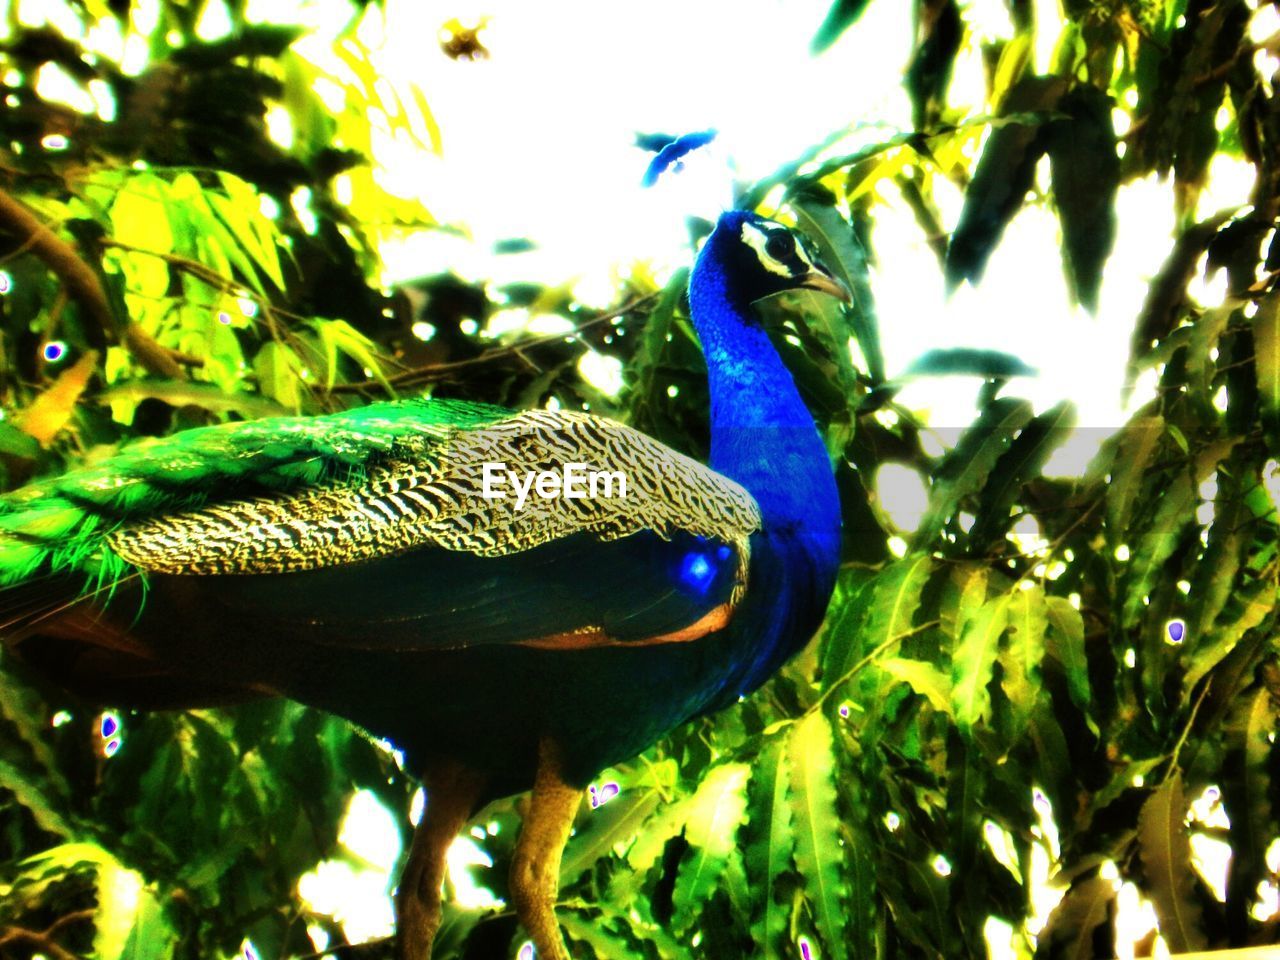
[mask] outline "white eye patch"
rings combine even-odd
[[[768,247],[771,236],[777,233],[786,233],[785,228],[778,226],[770,230],[764,229],[748,220],[742,224],[742,239],[756,254],[762,266],[771,273],[783,277],[792,278],[813,268],[812,261],[801,244],[788,237],[792,242],[788,244],[788,254],[787,261],[781,260],[770,253]],[[796,271],[795,266],[797,261],[804,269]]]
[[[790,278],[793,274],[791,270],[787,265],[775,258],[765,250],[769,239],[769,233],[748,220],[742,223],[742,239],[756,254],[761,264],[766,270],[779,276]]]

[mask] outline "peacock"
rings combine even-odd
[[[469,817],[493,799],[533,789],[513,859],[509,895],[542,960],[569,960],[554,912],[561,855],[586,786],[605,767],[629,759],[687,720],[726,707],[757,688],[812,637],[825,613],[840,560],[840,506],[825,445],[752,305],[785,289],[808,288],[848,300],[848,291],[789,228],[747,211],[721,214],[697,258],[688,289],[692,320],[705,352],[711,402],[711,464],[704,465],[625,425],[583,412],[509,409],[444,399],[406,399],[315,417],[282,417],[200,428],[133,445],[102,462],[26,486],[0,500],[0,582],[24,604],[6,639],[16,654],[74,693],[119,706],[178,709],[276,695],[330,711],[397,745],[428,796],[396,893],[398,955],[405,960],[428,960],[439,923],[446,850]]]

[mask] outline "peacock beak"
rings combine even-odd
[[[846,304],[852,304],[852,295],[848,287],[825,268],[815,263],[814,268],[799,278],[799,287],[827,293]]]

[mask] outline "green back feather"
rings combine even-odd
[[[103,462],[29,485],[0,498],[0,585],[11,585],[45,573],[84,573],[86,586],[106,587],[134,571],[132,566],[105,547],[104,539],[123,524],[174,511],[194,509],[218,500],[284,492],[327,483],[359,482],[379,463],[398,456],[426,460],[453,430],[478,427],[509,417],[511,412],[499,407],[456,401],[422,399],[376,404],[350,411],[317,417],[281,417],[189,430],[164,439],[136,442]]]

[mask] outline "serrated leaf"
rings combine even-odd
[[[1206,548],[1198,562],[1189,595],[1195,602],[1186,619],[1191,648],[1195,649],[1208,638],[1213,626],[1237,588],[1237,577],[1251,538],[1248,534],[1249,528],[1245,520],[1246,510],[1238,478],[1220,472],[1213,504],[1214,516],[1208,530]]]
[[[949,716],[953,715],[950,678],[935,666],[924,661],[899,658],[890,658],[878,662],[879,669],[901,682],[910,686],[913,692],[926,698],[934,709]]]
[[[840,671],[827,673],[824,666],[822,686],[824,691],[844,680],[859,658],[882,645],[909,632],[919,605],[921,595],[933,569],[933,559],[924,554],[916,554],[891,564],[878,575],[873,584],[863,590],[862,596],[870,592],[865,624],[856,637],[850,636],[847,642],[847,655],[837,658],[833,655],[829,662]]]
[[[41,829],[64,838],[70,838],[76,834],[73,827],[48,795],[42,778],[38,781],[6,759],[0,758],[0,788],[10,792],[18,804],[28,810],[35,822]]]
[[[1100,955],[1095,948],[1095,932],[1105,925],[1109,926],[1116,896],[1116,884],[1095,874],[1087,879],[1075,882],[1051,913],[1045,926],[1039,935],[1036,953],[1037,960],[1093,960]]]
[[[717,766],[707,773],[690,802],[690,809],[685,828],[685,838],[691,848],[680,864],[673,893],[674,921],[677,930],[688,930],[698,918],[705,900],[711,896],[731,859],[740,855],[736,834],[745,817],[747,805],[746,787],[752,771],[746,764],[730,763]]]
[[[562,908],[557,913],[558,919],[570,943],[582,943],[591,947],[591,954],[601,960],[620,960],[638,955],[638,944],[634,938],[621,933],[596,918],[581,917],[576,910]]]
[[[788,739],[787,749],[790,762],[795,830],[795,856],[806,896],[812,908],[816,927],[825,945],[825,955],[837,960],[848,957],[844,927],[844,902],[848,893],[844,880],[843,856],[839,841],[839,820],[836,808],[834,741],[828,719],[816,709],[795,724]]]
[[[1041,664],[1046,652],[1046,635],[1048,628],[1048,610],[1043,588],[1034,583],[1029,589],[1015,591],[1008,607],[1008,622],[1009,640],[999,654],[1002,669],[1002,686],[1014,709],[1016,726],[1020,730],[1025,726],[1034,710],[1042,689],[1042,675]]]
[[[834,206],[834,196],[827,203],[816,189],[794,193],[788,203],[796,213],[799,226],[817,245],[821,260],[850,290],[854,302],[847,314],[859,347],[867,363],[869,377],[878,383],[884,379],[884,365],[872,288],[870,283],[868,254],[858,239],[853,227]],[[857,382],[848,349],[849,329],[845,326],[846,310],[837,304],[827,303],[821,316],[831,318],[829,333],[842,383],[848,393],[853,390]]]
[[[886,575],[888,571],[875,575],[862,568],[849,566],[840,570],[833,595],[822,630],[819,650],[820,676],[825,689],[833,680],[844,675],[862,653],[864,645],[864,624],[880,577]]]
[[[964,498],[980,491],[994,466],[1009,448],[1016,433],[1027,425],[1032,416],[1032,407],[1027,401],[1014,398],[998,398],[984,409],[978,419],[966,432],[938,469],[931,492],[929,505],[914,535],[913,545],[919,549],[930,544]]]
[[[1165,421],[1161,415],[1135,417],[1124,429],[1116,444],[1110,480],[1106,488],[1106,518],[1112,544],[1125,543],[1134,505],[1161,437],[1165,430]]]
[[[1063,235],[1064,265],[1074,299],[1092,313],[1096,312],[1103,267],[1113,247],[1116,231],[1115,202],[1120,183],[1121,170],[1110,100],[1105,92],[1089,84],[1079,84],[1062,97],[1056,108],[1067,116],[1052,123],[1049,128],[1048,152],[1051,166],[1051,183]]]
[[[1173,552],[1184,528],[1194,520],[1196,491],[1191,479],[1184,470],[1173,475],[1164,486],[1159,500],[1144,531],[1131,547],[1120,622],[1126,630],[1137,624],[1145,608],[1146,599],[1164,572],[1165,562]]]
[[[1064,401],[1034,419],[1022,429],[1007,451],[998,460],[982,490],[975,522],[969,533],[969,541],[980,546],[1006,534],[1011,522],[1010,513],[1028,482],[1040,475],[1050,456],[1074,431],[1077,411],[1072,403]]]
[[[625,790],[623,795],[591,813],[586,825],[577,830],[567,845],[561,864],[560,883],[562,888],[567,887],[595,865],[599,859],[610,854],[616,848],[629,844],[639,833],[646,821],[655,813],[662,801],[660,792],[654,788]]]
[[[993,129],[986,142],[965,195],[962,211],[947,251],[946,276],[949,289],[966,279],[975,284],[980,281],[989,258],[1008,224],[1021,207],[1034,182],[1036,165],[1048,145],[1039,123],[1009,124]],[[1022,113],[1052,110],[1066,88],[1065,78],[1028,75],[1024,75],[1011,89],[1001,113]]]
[[[1170,778],[1144,802],[1138,818],[1138,843],[1145,876],[1148,882],[1147,891],[1155,907],[1160,932],[1173,954],[1203,949],[1207,943],[1201,925],[1200,910],[1193,897],[1194,872],[1191,863],[1189,836],[1185,824],[1188,809],[1184,798],[1180,771],[1175,770]]]
[[[276,341],[268,341],[260,348],[253,361],[253,367],[261,392],[290,410],[297,411],[301,405],[300,375],[304,365],[289,347]]]
[[[754,899],[758,907],[752,921],[753,938],[760,947],[765,960],[779,960],[786,955],[780,948],[779,941],[788,924],[789,905],[779,903],[777,897],[777,879],[790,868],[794,846],[791,806],[788,794],[790,779],[786,742],[781,738],[772,738],[755,763],[748,794],[749,806],[746,852],[746,864],[749,878],[759,894]]]
[[[1009,595],[1001,595],[986,602],[964,627],[957,646],[953,652],[952,673],[952,700],[957,727],[967,734],[975,724],[987,716],[991,707],[988,685],[992,677],[1000,645],[1000,638],[1008,624],[1010,599]]]
[[[1280,455],[1280,286],[1276,286],[1260,303],[1252,320],[1257,381],[1263,428],[1271,455]]]
[[[1280,717],[1270,690],[1263,685],[1236,699],[1225,727],[1227,752],[1223,768],[1222,789],[1229,825],[1232,855],[1228,869],[1226,907],[1228,922],[1233,928],[1233,934],[1243,940],[1249,929],[1249,915],[1260,883],[1270,877],[1265,855],[1268,845],[1277,834],[1277,819],[1272,803],[1273,778],[1269,761],[1272,750],[1271,740]]]
[[[1274,583],[1263,581],[1249,590],[1233,594],[1215,626],[1190,656],[1183,682],[1183,690],[1188,693],[1193,690],[1203,677],[1220,664],[1235,648],[1246,633],[1258,626],[1270,615],[1280,601],[1277,597]]]
[[[1046,638],[1046,649],[1063,667],[1067,682],[1068,692],[1074,704],[1083,712],[1087,711],[1091,703],[1091,691],[1085,647],[1084,626],[1082,615],[1066,598],[1050,596],[1046,598],[1046,610],[1050,628]]]

